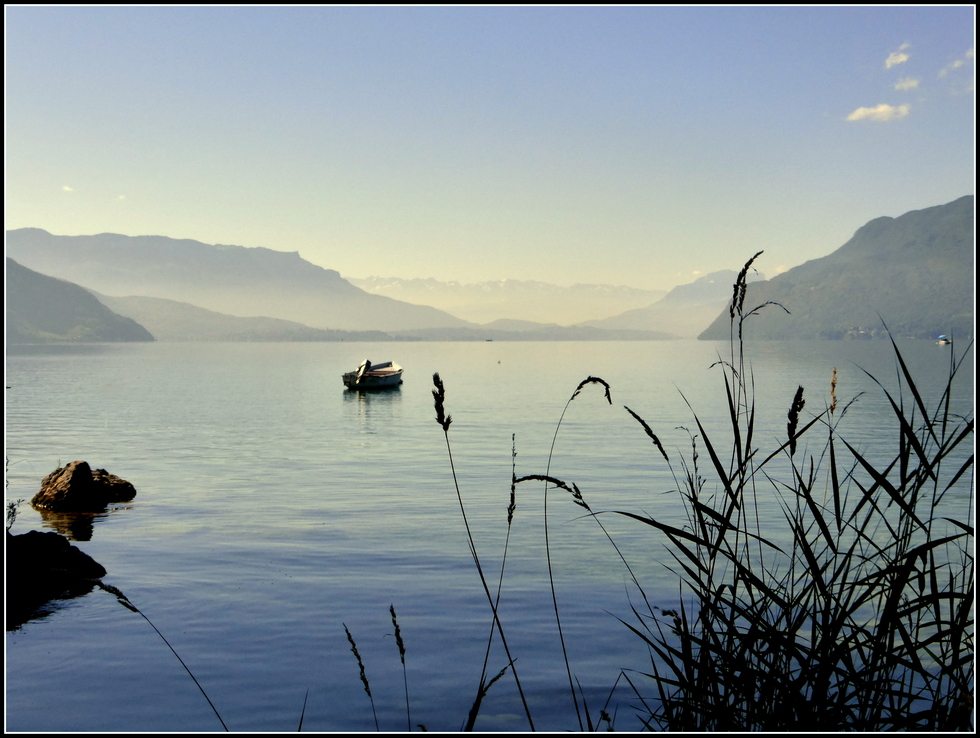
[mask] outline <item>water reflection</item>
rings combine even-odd
[[[236,714],[238,730],[295,729],[305,689],[312,688],[304,728],[374,730],[369,707],[341,623],[347,621],[358,641],[389,726],[405,725],[397,700],[401,676],[391,632],[390,602],[412,627],[409,645],[425,661],[412,685],[412,703],[437,705],[418,719],[433,728],[457,729],[472,701],[471,684],[482,664],[487,606],[473,570],[427,381],[380,393],[345,392],[339,375],[350,366],[341,344],[156,344],[129,345],[118,353],[79,361],[43,357],[8,361],[8,383],[33,388],[8,397],[8,444],[21,462],[10,467],[11,491],[34,485],[59,449],[124,467],[135,483],[154,491],[153,503],[135,507],[139,519],[101,531],[111,542],[110,574],[141,606],[167,632],[179,620],[183,650],[209,660],[209,681],[220,693],[219,709]],[[720,371],[707,369],[726,345],[693,341],[609,343],[400,343],[401,361],[422,378],[438,370],[447,384],[447,411],[459,417],[451,432],[482,557],[499,562],[511,470],[511,434],[517,432],[519,474],[544,472],[558,414],[578,382],[592,374],[612,383],[614,408],[594,386],[574,401],[560,435],[553,474],[579,484],[592,505],[682,520],[655,448],[619,404],[627,404],[647,420],[672,454],[691,450],[690,436],[674,427],[693,424],[680,388],[709,426],[725,428],[727,404]],[[196,711],[197,693],[181,701],[186,674],[171,671],[173,657],[145,627],[119,628],[118,607],[72,606],[12,644],[8,658],[8,728],[37,731],[167,729],[195,733],[213,717]],[[595,526],[568,499],[556,500],[552,544],[575,625],[576,668],[590,697],[596,684],[611,685],[622,668],[650,668],[633,636],[607,613],[632,617],[619,561]],[[786,410],[799,383],[805,386],[814,415],[823,411],[833,367],[838,366],[840,399],[869,390],[847,415],[846,430],[869,455],[887,440],[880,392],[854,364],[876,371],[890,388],[896,377],[892,355],[870,341],[846,346],[757,343],[750,347],[761,397],[769,408],[765,449],[786,433]],[[518,508],[503,594],[515,625],[515,653],[546,696],[551,729],[567,727],[550,693],[554,645],[538,493],[527,488]],[[677,603],[677,579],[665,566],[673,562],[638,524],[628,527],[624,518],[622,534],[645,588],[666,608]],[[939,375],[949,356],[932,343],[910,348],[905,361]],[[512,711],[515,690],[507,677],[489,691],[494,724]],[[966,382],[954,401],[970,412],[973,390]],[[106,691],[140,695],[139,701],[104,701]],[[775,503],[767,527],[786,522]],[[114,381],[112,394],[98,387]]]
[[[344,414],[351,422],[350,427],[356,429],[359,434],[374,434],[390,428],[396,416],[395,409],[401,407],[402,394],[400,387],[396,387],[382,390],[362,391],[346,389],[343,393],[343,400]]]
[[[369,408],[374,408],[389,407],[393,404],[401,400],[401,387],[396,387],[380,390],[354,390],[346,389],[342,392],[345,405],[353,404],[365,411]]]
[[[63,586],[53,585],[48,591],[32,592],[25,596],[20,596],[8,584],[8,593],[6,599],[5,630],[9,632],[18,630],[26,623],[45,619],[64,608],[69,601],[87,595],[97,586],[95,580],[84,580],[75,578]]]
[[[53,343],[51,344],[9,344],[6,348],[6,356],[64,356],[87,355],[101,355],[110,353],[118,350],[119,344],[115,343]]]
[[[90,541],[93,535],[95,522],[105,518],[119,510],[128,508],[110,508],[99,512],[60,512],[37,509],[42,519],[45,528],[49,528],[62,535],[69,540],[76,541]]]

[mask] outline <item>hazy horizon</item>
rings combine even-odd
[[[834,251],[868,220],[948,203],[974,191],[974,7],[56,7],[6,6],[6,229],[37,227],[59,235],[154,235],[291,252],[347,278],[392,277],[472,284],[507,279],[667,290],[719,269],[736,269],[757,250],[767,252],[760,269],[771,276]]]

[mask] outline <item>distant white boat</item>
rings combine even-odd
[[[952,342],[948,337],[944,335],[940,335],[936,344],[943,345],[951,344]]]
[[[356,371],[344,373],[343,378],[344,385],[350,390],[371,390],[395,388],[402,384],[403,367],[391,361],[379,364],[372,364],[369,360],[364,360]]]

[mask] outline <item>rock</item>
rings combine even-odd
[[[132,484],[101,469],[92,470],[86,461],[74,461],[44,477],[40,490],[30,502],[35,509],[65,512],[92,512],[104,510],[109,503],[131,501],[136,495],[136,491]]]
[[[69,576],[85,579],[100,579],[105,576],[107,570],[72,544],[58,533],[30,531],[20,535],[7,534],[7,565],[13,564],[13,576],[32,575],[42,572],[62,572]]]
[[[43,533],[34,531],[15,536],[6,533],[6,628],[11,630],[38,616],[38,611],[53,600],[67,600],[87,594],[106,573],[105,568],[56,533]]]

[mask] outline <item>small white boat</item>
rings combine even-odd
[[[945,335],[940,335],[938,339],[937,344],[942,345],[947,345],[953,342]]]
[[[360,365],[356,371],[344,373],[343,378],[344,385],[350,390],[370,390],[395,388],[402,384],[403,367],[393,362],[387,362],[379,364],[373,364],[366,359]]]

